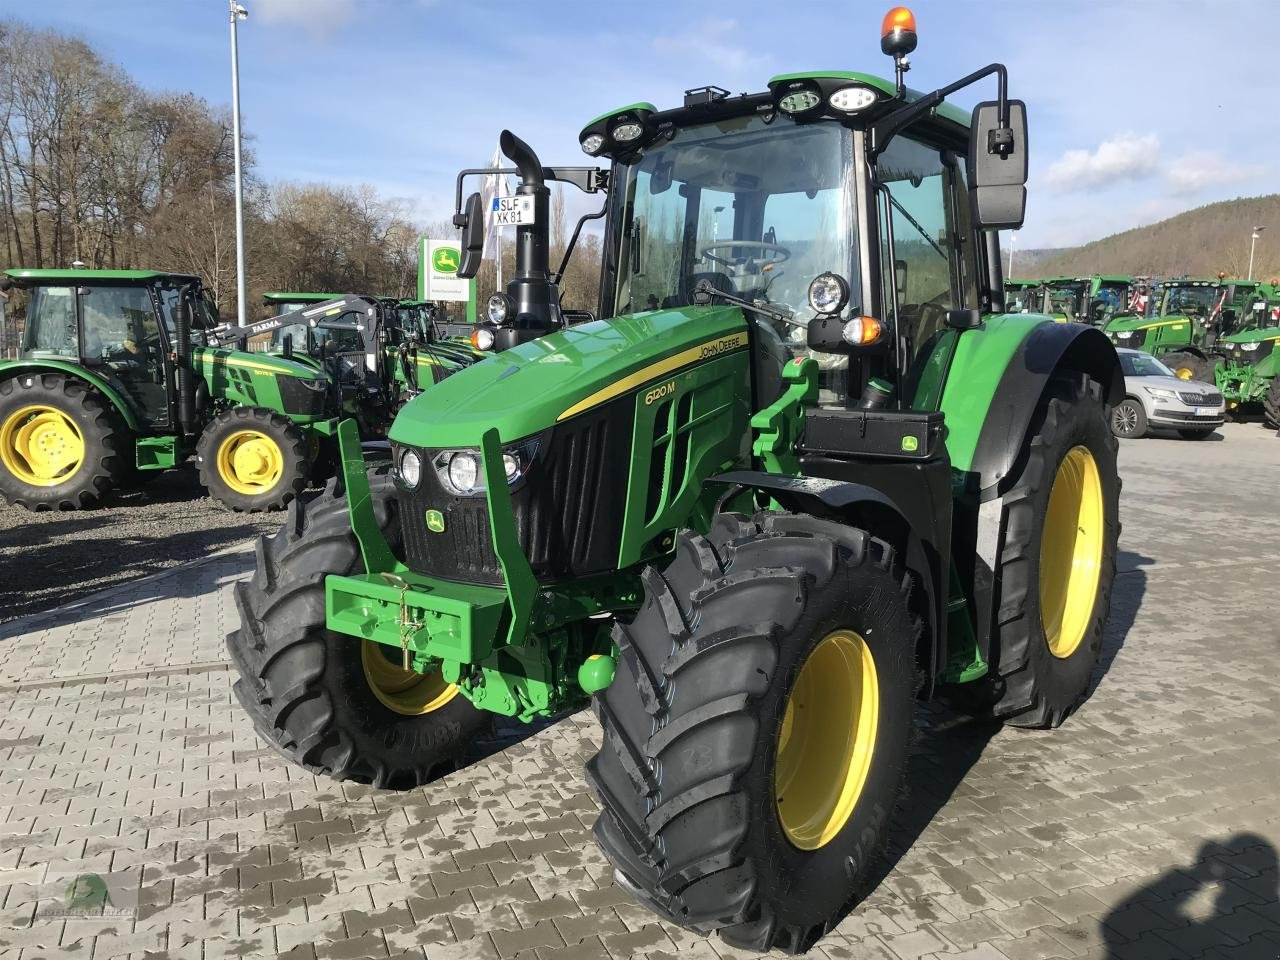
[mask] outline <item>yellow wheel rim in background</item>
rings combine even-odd
[[[1100,475],[1092,453],[1083,445],[1070,449],[1059,466],[1051,489],[1041,542],[1039,595],[1042,625],[1050,651],[1058,658],[1067,658],[1077,649],[1083,640],[1093,614],[1101,573],[1105,517]]]
[[[9,416],[0,427],[0,462],[16,479],[33,486],[57,486],[76,474],[84,460],[85,446],[82,434],[72,419],[63,411],[45,405],[32,405],[19,409]]]
[[[862,637],[851,630],[836,630],[823,639],[808,656],[789,695],[778,739],[774,784],[778,818],[791,844],[802,850],[817,850],[832,840],[844,826],[858,803],[872,762],[879,717],[878,685],[874,658]]]
[[[267,435],[255,430],[241,430],[232,434],[219,446],[217,454],[217,467],[219,475],[228,486],[237,493],[252,496],[263,494],[276,486],[284,472],[284,456],[278,444]]]
[[[1175,374],[1180,380],[1191,380],[1193,377],[1193,371],[1190,369],[1185,367],[1181,367],[1174,370]]]
[[[397,661],[400,653],[376,641],[362,640],[361,645],[361,657],[365,678],[376,698],[389,709],[397,713],[410,716],[423,715],[441,708],[459,693],[458,688],[444,679],[440,671],[425,674],[403,669]]]

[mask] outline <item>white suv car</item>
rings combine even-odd
[[[1133,349],[1121,348],[1117,351],[1125,378],[1126,397],[1112,409],[1111,429],[1118,438],[1136,438],[1144,436],[1151,427],[1174,429],[1185,439],[1204,439],[1225,422],[1225,405],[1223,396],[1213,385],[1193,380],[1182,380],[1152,355]]]

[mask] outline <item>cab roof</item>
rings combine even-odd
[[[186,282],[200,282],[200,278],[193,275],[173,273],[163,271],[143,270],[15,268],[5,271],[6,276],[16,281],[25,281],[32,284],[40,282],[64,282],[68,283],[89,282],[145,282],[168,279]]]

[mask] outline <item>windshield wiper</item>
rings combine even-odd
[[[708,280],[702,279],[696,282],[692,295],[694,305],[708,305],[714,299],[719,299],[725,302],[756,313],[768,319],[798,327],[807,330],[809,324],[807,320],[797,319],[792,312],[761,305],[735,296],[715,286]]]
[[[933,248],[944,260],[948,259],[947,255],[939,245],[929,236],[927,232],[919,222],[897,199],[893,197],[891,192],[886,191],[889,201],[910,223],[926,242],[930,244]]]

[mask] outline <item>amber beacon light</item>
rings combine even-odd
[[[913,51],[917,44],[917,32],[915,16],[909,8],[900,6],[892,9],[886,14],[882,22],[881,35],[882,52],[896,58],[905,56]]]

